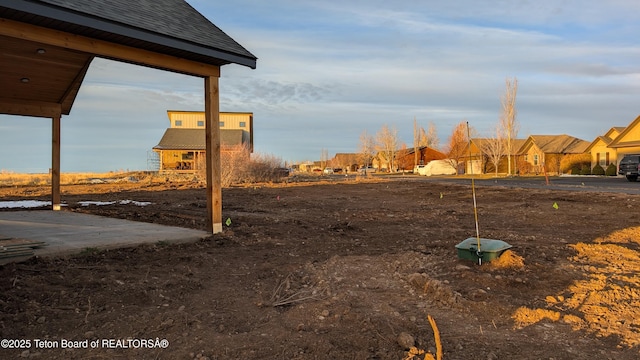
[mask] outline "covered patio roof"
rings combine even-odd
[[[204,78],[206,127],[208,208],[213,232],[221,231],[221,191],[218,178],[220,138],[218,125],[219,113],[218,79],[220,75],[220,66],[233,63],[254,68],[258,59],[183,0],[109,0],[5,0],[0,5],[0,79],[3,85],[0,89],[0,113],[5,114],[52,118],[52,185],[53,209],[59,209],[60,143],[60,117],[69,114],[93,57],[100,57]]]

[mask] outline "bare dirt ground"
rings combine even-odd
[[[37,258],[0,267],[0,338],[31,340],[30,348],[12,349],[0,348],[0,358],[95,359],[404,359],[409,346],[436,353],[435,334],[426,317],[432,315],[439,330],[445,359],[636,359],[640,357],[640,234],[639,195],[477,187],[480,237],[504,240],[513,246],[500,259],[480,265],[458,258],[454,245],[475,234],[471,186],[431,182],[364,180],[337,183],[289,184],[223,189],[223,218],[231,221],[223,233],[194,244],[164,244],[106,251],[90,249],[75,257]],[[63,186],[64,210],[201,229],[205,229],[205,190],[195,183],[138,183]],[[48,187],[6,187],[0,189],[0,200],[48,199]],[[128,200],[152,202],[144,207],[134,205],[80,206],[78,201]],[[60,348],[64,340],[78,341],[76,349]]]

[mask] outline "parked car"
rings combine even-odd
[[[370,174],[376,173],[376,168],[375,168],[371,166],[366,166],[368,167],[362,167],[357,170],[358,174]]]
[[[628,181],[633,182],[637,181],[640,171],[640,154],[626,154],[620,162],[619,167],[618,174],[626,177]]]
[[[291,175],[292,169],[290,168],[286,168],[282,167],[280,168],[276,168],[275,171],[274,171],[277,176],[282,177],[287,177]]]
[[[325,167],[323,171],[323,174],[332,174],[334,173],[334,169],[331,167]]]

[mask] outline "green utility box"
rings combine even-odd
[[[469,238],[456,245],[458,256],[458,258],[476,261],[480,260],[483,262],[489,262],[497,258],[506,250],[512,247],[512,246],[505,242],[500,240],[480,238]],[[480,244],[480,251],[478,251],[478,241]]]

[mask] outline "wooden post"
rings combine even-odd
[[[52,164],[51,173],[52,195],[52,210],[56,211],[60,210],[61,197],[60,196],[60,152],[61,116],[58,115],[52,118]]]
[[[207,226],[214,234],[222,232],[222,197],[220,147],[219,110],[219,96],[218,77],[214,76],[205,77],[205,116],[206,150],[206,175],[207,183],[206,187],[207,195]]]

